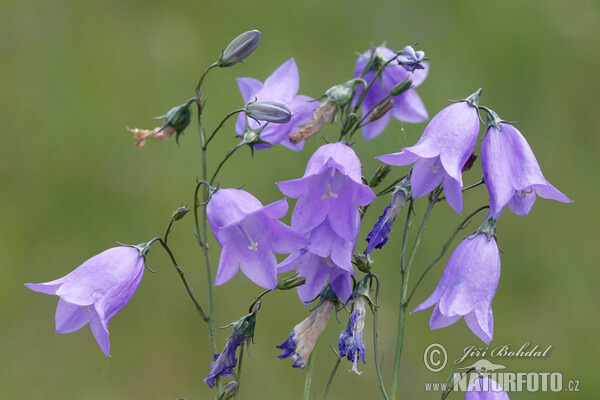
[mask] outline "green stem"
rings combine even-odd
[[[332,349],[336,355],[337,358],[333,368],[326,385],[323,396],[323,400],[326,400],[329,389],[330,386],[333,381],[337,371],[342,359],[336,351],[332,348]]]
[[[465,226],[471,218],[481,211],[490,207],[487,205],[479,208],[470,214],[459,224],[455,230],[451,235],[445,242],[439,255],[426,267],[417,281],[406,301],[407,306],[408,305],[417,288],[425,276],[428,272],[444,255],[450,246],[452,242],[458,234]]]
[[[224,158],[220,163],[211,178],[209,182],[210,185],[212,186],[219,172],[222,167],[226,162],[235,152],[236,151],[244,145],[244,144],[245,143],[241,142],[237,145],[233,148],[234,149],[229,150]],[[206,180],[206,177],[203,179]]]
[[[227,120],[232,116],[244,111],[244,109],[238,109],[228,113],[221,121],[211,134],[206,142],[206,147],[214,137],[218,131],[222,128]]]
[[[384,399],[389,400],[388,396],[386,392],[383,380],[383,375],[381,370],[381,366],[379,361],[378,348],[378,336],[377,323],[378,315],[379,293],[379,278],[373,275],[374,279],[376,279],[377,285],[375,295],[375,304],[373,307],[373,345],[374,361],[378,379],[379,383],[379,387]]]
[[[241,384],[242,362],[243,364],[244,347],[245,343],[243,342],[240,347],[239,354],[238,368],[237,373],[236,380],[238,384],[238,389],[235,395],[234,399],[237,399],[238,397],[239,392],[239,388]]]
[[[315,356],[314,355],[315,351],[313,349],[313,351],[309,357],[308,363],[305,380],[304,389],[303,400],[309,400],[310,396],[310,388],[312,381],[312,375]]]
[[[405,247],[403,247],[401,262],[401,271],[402,277],[401,286],[397,336],[395,357],[394,362],[392,383],[390,397],[395,400],[398,387],[399,369],[402,350],[405,317],[407,304],[406,302],[408,291],[408,284],[410,269],[415,257],[423,233],[434,205],[437,201],[433,194],[430,194],[427,208],[416,236],[406,265],[404,265],[404,253]],[[405,237],[408,229],[410,217],[407,217],[407,223],[405,227]],[[409,208],[409,215],[411,210]]]

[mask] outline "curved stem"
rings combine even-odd
[[[308,363],[305,380],[304,389],[303,400],[309,400],[310,396],[310,388],[312,381],[312,375],[315,356],[315,352],[313,349],[313,351],[309,357]]]
[[[354,113],[355,111],[356,113],[365,97],[368,92],[376,80],[381,74],[386,67],[393,61],[397,58],[393,56],[393,58],[384,63],[376,72],[374,76],[368,84],[363,90],[360,95],[358,100],[354,107]]]
[[[391,390],[391,398],[395,400],[398,386],[399,371],[399,367],[402,349],[406,308],[406,300],[408,292],[408,282],[411,266],[413,262],[423,233],[434,205],[437,201],[432,192],[429,197],[429,202],[420,226],[413,243],[407,263],[404,266],[404,252],[405,248],[403,245],[403,251],[401,261],[401,272],[402,276],[400,296],[400,303],[398,321],[398,326],[395,357],[394,362],[393,374]],[[407,232],[410,219],[410,208],[405,229],[405,237]]]
[[[207,67],[207,68],[203,73],[195,89],[196,94],[198,98],[200,98],[201,90],[203,83],[204,80],[209,71],[214,68],[217,67],[218,64],[216,62]]]
[[[326,400],[330,385],[332,383],[339,366],[341,362],[341,358],[339,354],[331,347],[333,351],[337,358],[333,368],[326,385],[323,396],[323,400]]]
[[[244,111],[244,109],[238,109],[228,113],[221,121],[219,124],[213,131],[206,142],[206,147],[214,137],[218,131],[222,128],[226,121],[232,116]]]
[[[238,149],[244,145],[244,144],[245,143],[241,142],[232,149],[228,151],[224,158],[220,163],[211,178],[209,182],[210,185],[212,186],[219,172],[222,167],[226,162]]]
[[[487,205],[479,208],[470,214],[459,224],[455,230],[443,245],[440,254],[426,267],[417,281],[406,301],[406,306],[409,303],[417,288],[425,276],[435,263],[441,259],[450,246],[450,245],[457,235],[466,225],[471,218],[481,211],[490,207]]]

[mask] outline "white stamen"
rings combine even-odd
[[[248,246],[248,249],[251,250],[257,251],[257,249],[258,243],[253,241],[253,240],[249,233],[243,226],[239,225],[238,224],[239,229],[240,229],[247,240],[249,242],[250,246]]]
[[[331,192],[331,185],[329,184],[327,184],[326,191],[321,197],[321,200],[323,200],[327,198],[329,196],[333,198],[337,198],[339,196],[336,194]]]

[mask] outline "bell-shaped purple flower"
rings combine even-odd
[[[465,400],[509,400],[509,396],[497,382],[485,376],[475,378],[472,382],[470,382],[465,395]]]
[[[26,283],[26,287],[37,292],[59,296],[59,300],[55,315],[56,333],[70,333],[80,329],[89,323],[91,330],[101,349],[105,355],[110,357],[110,345],[108,327],[110,319],[116,315],[130,300],[140,284],[144,269],[144,255],[148,248],[146,244],[134,247],[127,247],[123,246],[111,248],[89,259],[73,271],[65,276],[56,280],[44,283],[36,284]]]
[[[263,149],[280,143],[288,148],[300,151],[304,143],[292,144],[287,137],[297,131],[300,126],[308,122],[314,111],[320,104],[307,96],[297,95],[299,87],[299,72],[293,57],[279,67],[265,80],[264,84],[253,78],[238,78],[237,82],[245,104],[254,101],[278,101],[287,104],[292,113],[290,121],[286,123],[275,123],[261,124],[251,119],[246,119],[245,115],[240,114],[236,124],[236,133],[241,137],[247,129],[260,130],[260,139],[270,144],[257,144],[254,149]]]
[[[283,199],[265,206],[261,204],[259,200],[246,191],[235,189],[219,189],[212,196],[207,206],[207,215],[211,229],[222,249],[219,265],[215,280],[215,285],[221,285],[230,280],[237,272],[239,268],[251,280],[258,285],[268,289],[275,290],[277,285],[277,263],[274,253],[284,254],[291,253],[308,245],[304,238],[278,219],[284,217],[288,209],[287,201]]]
[[[502,213],[506,205],[517,215],[525,215],[529,213],[536,199],[536,194],[544,198],[552,199],[566,203],[573,202],[548,182],[544,177],[536,159],[528,143],[521,133],[512,125],[501,122],[496,126],[491,123],[484,138],[481,151],[482,167],[485,181],[490,197],[490,211],[493,218],[497,219]]]
[[[466,100],[452,104],[441,111],[431,120],[417,144],[407,148],[403,148],[401,152],[376,157],[383,162],[392,165],[403,166],[415,163],[411,175],[411,181],[412,195],[415,199],[426,195],[442,183],[448,204],[458,213],[462,213],[462,168],[469,159],[476,143],[479,131],[479,121],[477,103],[480,90]]]
[[[334,302],[327,300],[323,300],[315,309],[311,314],[294,328],[286,341],[276,347],[283,351],[278,357],[281,359],[288,358],[292,360],[294,368],[304,368],[313,349],[319,337],[325,328],[335,308]]]
[[[422,51],[415,51],[412,46],[406,46],[398,57],[398,64],[410,72],[414,72],[415,69],[425,69],[425,67],[422,63],[425,57],[425,53]]]
[[[210,370],[204,381],[208,386],[212,388],[216,377],[225,377],[233,375],[233,369],[237,364],[237,359],[236,354],[237,348],[247,339],[242,335],[231,335],[228,339],[223,351],[219,354],[215,354],[215,361],[211,362],[210,366]]]
[[[422,101],[414,88],[420,85],[428,75],[429,63],[422,63],[423,69],[417,69],[413,72],[409,72],[402,66],[393,62],[385,67],[377,81],[372,85],[361,104],[362,113],[366,113],[389,94],[391,89],[407,79],[413,80],[413,88],[409,89],[400,95],[392,97],[393,101],[393,106],[391,110],[380,118],[362,127],[362,132],[365,139],[370,140],[379,135],[389,123],[391,116],[401,121],[411,123],[419,123],[428,120],[428,113]],[[371,58],[371,50],[363,53],[356,62],[354,73],[355,78],[361,77],[365,67],[371,69],[362,76],[369,83],[375,75],[375,70],[369,68],[367,64]],[[396,52],[384,47],[376,47],[373,68],[397,57]],[[363,89],[362,87],[357,91],[354,102],[358,99]]]
[[[451,325],[462,317],[473,332],[487,344],[492,340],[493,332],[493,316],[491,304],[497,288],[500,276],[500,261],[499,250],[493,232],[495,228],[495,220],[487,218],[477,232],[460,243],[450,257],[440,281],[433,294],[412,312],[420,311],[435,306],[430,321],[430,328],[433,330]]]
[[[360,358],[364,364],[365,362],[365,358],[366,348],[362,340],[362,332],[364,328],[364,323],[366,312],[366,308],[369,300],[364,296],[358,295],[354,300],[353,310],[352,310],[348,327],[341,334],[338,341],[340,356],[345,357],[353,363],[352,368],[350,372],[360,375],[361,373],[357,368],[357,363]]]

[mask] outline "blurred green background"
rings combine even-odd
[[[384,41],[395,50],[417,42],[431,60],[430,76],[418,90],[432,116],[451,100],[484,88],[481,102],[509,120],[515,120],[533,148],[547,179],[576,202],[568,205],[540,199],[526,219],[506,212],[499,222],[499,242],[504,252],[500,285],[494,301],[495,331],[491,348],[507,344],[553,346],[545,359],[489,359],[514,372],[561,372],[566,380],[580,380],[580,392],[551,394],[553,398],[597,398],[599,281],[598,255],[598,104],[600,60],[600,3],[594,0],[481,2],[395,1],[217,1],[55,1],[5,0],[0,3],[0,75],[3,139],[0,149],[0,255],[0,397],[30,399],[210,399],[216,394],[202,383],[210,361],[206,327],[198,317],[167,257],[158,247],[147,258],[156,274],[147,273],[134,299],[111,322],[112,359],[104,357],[87,327],[69,335],[54,334],[54,314],[57,298],[30,292],[22,283],[50,281],[69,272],[86,259],[119,242],[140,243],[162,233],[173,210],[182,203],[191,204],[195,177],[200,174],[199,144],[193,124],[178,149],[174,142],[149,142],[143,150],[135,148],[126,127],[154,127],[152,119],[190,98],[200,73],[237,34],[255,27],[263,32],[263,41],[246,64],[211,73],[205,87],[207,127],[214,127],[224,113],[243,105],[234,78],[245,75],[263,80],[281,63],[294,56],[301,74],[301,94],[319,97],[329,86],[346,81],[352,73],[357,53]],[[250,357],[246,357],[240,398],[300,399],[305,375],[278,358],[274,346],[284,341],[295,324],[308,314],[294,293],[276,293],[264,299]],[[402,398],[439,398],[439,394],[425,392],[423,382],[445,381],[452,367],[436,374],[425,369],[422,352],[434,341],[445,345],[451,361],[460,357],[465,346],[484,344],[461,321],[445,329],[430,332],[428,311],[409,316],[400,379]],[[282,197],[273,182],[299,177],[310,154],[323,140],[314,138],[300,154],[281,148],[257,152],[253,159],[245,149],[236,155],[221,176],[222,187],[243,185],[266,204]],[[391,371],[399,289],[398,256],[401,228],[395,227],[389,245],[374,254],[382,283],[380,346],[388,385]],[[330,399],[379,399],[374,370],[369,316],[364,338],[369,350],[362,376],[349,375],[344,361],[330,391]],[[367,144],[358,136],[355,147],[364,164],[364,175],[370,175],[378,164],[373,157],[415,142],[425,126],[393,122],[385,133]],[[178,223],[169,241],[201,300],[206,299],[202,257],[191,232],[191,216]],[[221,327],[240,317],[260,290],[240,274],[226,286],[216,288],[216,324]],[[415,275],[438,253],[442,243],[461,219],[444,204],[435,209],[415,264]],[[347,315],[340,313],[341,324],[332,319],[317,348],[313,388],[319,399],[335,359],[329,348],[346,326]],[[210,151],[211,168],[236,143],[230,123]],[[416,294],[412,308],[428,296],[439,280],[447,256],[428,276]],[[388,199],[379,199],[365,219],[360,244]],[[486,203],[485,189],[466,195],[465,211]],[[548,393],[511,393],[511,399],[546,398]],[[465,182],[477,182],[480,169],[466,174]],[[218,344],[221,349],[230,330],[218,331]],[[329,127],[324,136],[335,140],[335,127]],[[416,210],[421,215],[425,205],[420,201]]]

